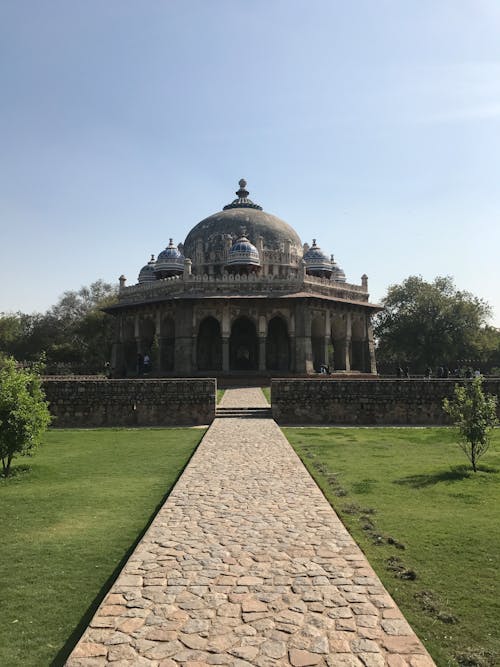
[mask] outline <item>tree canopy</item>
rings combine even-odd
[[[116,287],[99,280],[87,287],[83,287],[77,291],[65,291],[55,305],[44,313],[27,314],[19,312],[0,315],[0,352],[14,357],[19,361],[34,362],[43,354],[49,371],[54,371],[65,366],[69,369],[89,372],[101,370],[109,357],[112,338],[113,319],[103,313],[101,309],[116,299]]]
[[[40,441],[41,436],[48,426],[51,418],[42,388],[39,376],[35,370],[25,370],[16,368],[15,359],[3,359],[0,368],[0,458],[2,462],[2,471],[5,476],[9,475],[13,458],[17,455],[30,455]]]
[[[427,282],[420,276],[410,276],[400,284],[390,286],[382,303],[384,309],[376,318],[374,332],[377,343],[377,360],[383,365],[408,364],[414,372],[422,372],[428,367],[443,365],[454,368],[466,364],[478,364],[499,347],[500,336],[498,331],[486,325],[492,311],[486,302],[468,292],[457,290],[452,277],[436,277],[433,282]]]
[[[492,429],[498,425],[497,412],[497,396],[484,393],[482,386],[482,378],[478,377],[462,386],[457,384],[454,389],[454,398],[450,400],[445,398],[443,402],[443,409],[452,419],[456,428],[460,447],[464,452],[471,463],[473,470],[477,473],[477,460],[488,450]]]

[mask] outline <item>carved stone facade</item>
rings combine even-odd
[[[288,224],[265,212],[250,200],[243,179],[235,200],[221,211],[203,220],[190,231],[184,243],[176,247],[171,239],[168,247],[141,269],[138,284],[125,287],[125,277],[121,277],[118,303],[106,310],[117,318],[117,332],[112,363],[116,376],[137,375],[139,355],[149,355],[153,362],[152,375],[210,375],[237,372],[308,374],[327,366],[333,371],[376,373],[371,317],[379,308],[369,302],[367,277],[363,276],[360,285],[346,283],[344,271],[313,242],[312,246],[302,244],[297,234]]]

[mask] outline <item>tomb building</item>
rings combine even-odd
[[[117,303],[105,310],[116,319],[116,339],[113,345],[112,365],[116,376],[134,376],[138,371],[138,355],[148,355],[153,361],[152,373],[159,376],[228,374],[232,373],[305,374],[317,372],[326,367],[332,372],[376,373],[371,316],[381,308],[369,302],[367,275],[362,275],[360,284],[349,283],[334,258],[323,251],[315,240],[304,244],[291,226],[252,201],[242,178],[234,200],[193,227],[183,243],[175,244],[171,238],[167,247],[140,268],[137,284],[127,286],[125,277],[121,276]]]

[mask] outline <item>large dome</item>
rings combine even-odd
[[[292,227],[274,215],[264,212],[260,207],[248,199],[248,193],[245,189],[246,183],[243,179],[239,181],[240,188],[236,193],[238,197],[221,211],[206,218],[197,224],[189,233],[186,238],[183,251],[186,257],[195,258],[197,243],[202,243],[204,247],[213,242],[225,238],[230,239],[229,248],[233,241],[241,236],[242,232],[254,245],[259,246],[259,237],[263,238],[263,245],[266,249],[280,251],[288,241],[300,253],[302,249],[302,244],[298,235]]]

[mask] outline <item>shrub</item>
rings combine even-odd
[[[478,377],[465,385],[455,385],[455,396],[453,400],[443,399],[443,409],[451,417],[458,432],[459,444],[471,463],[473,470],[477,472],[477,460],[488,450],[491,430],[499,423],[496,415],[497,397],[489,394],[485,394],[482,387],[482,378]]]
[[[17,369],[14,359],[3,359],[0,368],[0,457],[2,461],[3,475],[7,477],[10,473],[12,460],[17,455],[31,455],[38,444],[51,419],[37,370],[31,370]]]

